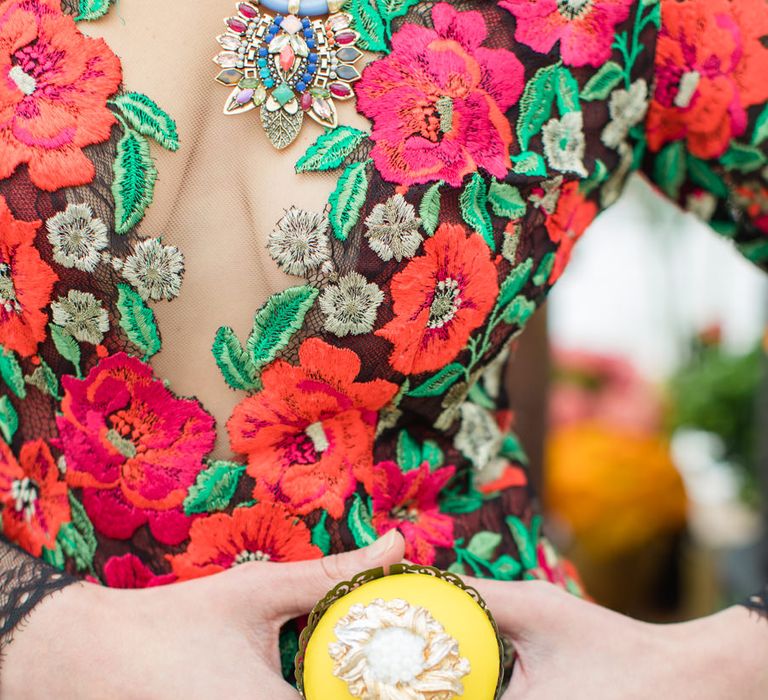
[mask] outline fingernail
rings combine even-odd
[[[394,546],[396,539],[396,530],[391,530],[385,535],[369,546],[366,554],[366,558],[372,561],[378,560],[386,555]]]

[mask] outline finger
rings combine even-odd
[[[387,567],[400,561],[404,554],[404,540],[398,531],[392,530],[383,537],[367,547],[354,551],[326,557],[316,560],[275,565],[275,586],[273,602],[275,612],[287,618],[306,613],[338,583],[351,578],[360,572],[379,567]]]

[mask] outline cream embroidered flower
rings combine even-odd
[[[581,112],[569,112],[560,119],[552,119],[542,127],[542,135],[545,154],[550,166],[556,170],[563,172],[573,172],[585,177],[589,175],[583,162],[586,144],[583,128],[583,116]]]
[[[325,325],[326,330],[340,337],[348,335],[358,335],[370,332],[373,328],[376,318],[378,308],[384,298],[383,293],[376,284],[368,282],[365,277],[355,272],[351,272],[340,279],[337,285],[329,285],[324,291],[320,299],[320,308],[326,316]]]
[[[126,259],[122,269],[122,274],[136,289],[142,298],[146,300],[158,300],[163,299],[170,300],[177,296],[180,290],[184,266],[184,259],[182,254],[175,246],[164,246],[159,239],[153,238],[141,241],[135,248],[133,254]]]
[[[334,674],[347,684],[350,694],[363,700],[445,700],[462,695],[464,690],[462,679],[471,669],[469,660],[460,655],[458,643],[426,609],[412,605],[401,599],[387,601],[376,599],[368,605],[357,604],[351,607],[349,613],[336,624],[334,630],[337,641],[329,644],[329,653],[334,662]]]
[[[393,258],[399,262],[404,258],[410,258],[415,254],[422,242],[422,237],[418,230],[422,220],[416,216],[415,208],[400,194],[396,194],[383,203],[377,204],[365,221],[367,229],[366,233],[370,246],[384,262]]]
[[[108,229],[102,221],[94,216],[91,207],[85,203],[80,204],[71,204],[63,211],[46,220],[47,237],[53,249],[53,259],[62,266],[79,269],[88,272],[92,272],[101,259],[100,251],[106,247],[108,242]]]
[[[464,454],[472,463],[476,469],[481,470],[497,457],[503,443],[503,436],[495,420],[489,411],[471,402],[467,401],[460,405],[461,426],[454,440],[454,446]]]
[[[60,297],[55,301],[51,303],[53,322],[62,327],[78,341],[91,343],[95,345],[101,343],[105,334],[109,329],[109,319],[106,311],[102,306],[100,301],[91,293],[73,289],[68,292],[67,297]]]
[[[648,111],[648,84],[643,78],[632,83],[629,90],[623,89],[614,90],[610,97],[609,108],[611,120],[603,130],[601,137],[602,142],[608,147],[616,149],[626,140],[630,129],[642,121]]]
[[[270,234],[268,241],[269,254],[287,274],[302,276],[319,267],[331,258],[327,233],[329,221],[324,215],[291,207],[277,224],[277,228]]]

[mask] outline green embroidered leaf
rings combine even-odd
[[[605,100],[616,86],[620,83],[624,76],[624,69],[617,63],[613,61],[608,61],[592,76],[585,86],[580,96],[582,101]]]
[[[586,197],[596,188],[600,186],[609,176],[609,172],[604,162],[600,159],[596,159],[594,169],[587,179],[582,181],[579,187],[580,192]]]
[[[577,81],[569,69],[561,66],[557,72],[556,87],[556,95],[558,104],[558,108],[561,114],[582,111],[579,102],[579,87]]]
[[[118,234],[125,234],[138,224],[144,216],[147,207],[152,201],[157,173],[146,138],[133,131],[127,131],[117,144],[117,154],[114,166],[114,180],[112,186],[112,192],[115,203],[115,229]]]
[[[419,2],[419,0],[376,0],[381,14],[386,20],[390,21],[394,18],[405,15],[411,7]]]
[[[319,293],[318,289],[309,285],[287,289],[270,297],[256,315],[252,331],[246,344],[252,362],[257,369],[261,369],[275,358],[278,352],[284,348],[302,324],[307,313],[314,303]]]
[[[728,171],[736,170],[745,173],[752,172],[760,168],[765,164],[766,156],[758,147],[732,142],[730,147],[726,153],[719,159]]]
[[[439,181],[430,187],[425,193],[422,199],[419,212],[423,227],[426,233],[430,236],[434,235],[439,223],[439,217],[441,205],[441,196],[440,189],[444,181]]]
[[[519,295],[509,304],[502,314],[502,318],[504,322],[510,325],[517,325],[521,327],[525,325],[537,308],[535,303],[527,299],[523,296]]]
[[[326,523],[328,515],[326,511],[323,510],[319,521],[312,530],[311,537],[312,544],[318,547],[326,557],[330,553],[331,547],[331,539],[326,527]]]
[[[487,210],[487,190],[485,181],[479,173],[474,173],[464,189],[460,197],[460,204],[463,219],[471,228],[481,234],[491,250],[496,251],[492,221]]]
[[[354,27],[360,35],[357,45],[361,48],[374,52],[388,52],[389,48],[386,39],[386,28],[378,10],[370,0],[350,0],[348,8],[354,19]]]
[[[539,154],[534,152],[526,151],[516,156],[512,156],[513,170],[516,174],[531,176],[544,176],[548,173],[544,158]]]
[[[122,112],[132,127],[141,134],[151,137],[164,147],[172,151],[178,150],[179,146],[177,127],[175,121],[151,99],[143,94],[135,92],[129,92],[115,98],[113,102]]]
[[[455,561],[448,567],[447,571],[459,575],[467,575],[467,570],[463,563]]]
[[[768,241],[763,240],[759,240],[754,242],[739,245],[739,248],[744,255],[751,261],[757,263],[761,263],[768,259]]]
[[[512,433],[507,433],[504,437],[500,451],[500,455],[510,460],[525,466],[529,464],[528,457],[518,437]]]
[[[235,493],[241,477],[245,470],[245,466],[240,464],[221,460],[211,462],[209,467],[200,472],[197,476],[196,481],[189,489],[188,494],[183,503],[185,514],[189,516],[196,514],[209,513],[225,510],[229,505]]]
[[[366,132],[347,126],[340,126],[322,134],[300,159],[296,164],[295,171],[299,173],[317,171],[325,171],[338,168],[344,164],[345,160],[367,136]]]
[[[73,559],[78,571],[93,570],[93,560],[97,545],[93,526],[82,504],[70,492],[69,497],[72,521],[61,526],[57,536],[57,540],[64,553]]]
[[[56,543],[56,546],[53,550],[43,546],[42,553],[42,559],[51,566],[60,570],[63,570],[65,565],[65,557],[60,544]]]
[[[423,444],[422,449],[421,462],[427,461],[432,469],[436,469],[442,466],[445,460],[445,456],[442,450],[437,443],[431,440],[426,440]]]
[[[78,0],[78,13],[73,20],[78,21],[88,21],[97,19],[103,16],[109,11],[112,0]]]
[[[755,127],[752,136],[751,142],[753,146],[759,146],[764,140],[768,139],[768,105],[762,110],[755,123]]]
[[[78,377],[81,376],[80,369],[81,351],[78,342],[68,333],[61,327],[53,323],[49,323],[49,327],[54,344],[60,355],[74,365]]]
[[[555,252],[550,252],[543,257],[535,274],[534,273],[533,281],[535,285],[540,286],[544,285],[550,277],[555,262],[556,256]]]
[[[450,493],[440,499],[440,512],[448,514],[465,514],[477,511],[483,505],[483,499],[479,494],[475,493],[464,494]]]
[[[117,307],[120,312],[120,325],[126,333],[130,341],[139,348],[147,358],[157,353],[161,347],[161,341],[155,318],[154,312],[146,304],[139,294],[127,284],[119,283]]]
[[[220,327],[217,331],[212,347],[213,356],[227,384],[235,390],[249,391],[260,388],[260,382],[258,378],[258,369],[251,360],[249,355],[243,348],[233,329],[229,327]]]
[[[491,399],[481,384],[476,383],[471,386],[469,391],[468,398],[474,403],[490,411],[496,410],[497,406],[495,401]]]
[[[18,428],[19,422],[18,415],[10,399],[7,395],[3,395],[0,399],[0,430],[6,442],[10,445]]]
[[[543,125],[550,117],[555,96],[556,85],[560,67],[559,63],[539,69],[532,79],[527,83],[523,94],[520,100],[520,110],[517,125],[518,141],[522,150],[527,150],[532,137],[539,133]]]
[[[509,555],[505,554],[500,556],[497,560],[490,565],[490,569],[495,579],[509,581],[517,579],[523,568],[521,563]]]
[[[514,516],[507,516],[506,522],[518,548],[520,559],[525,569],[532,569],[536,568],[538,564],[536,550],[540,525],[540,516],[532,516],[530,531],[518,517]]]
[[[688,153],[687,160],[688,175],[692,182],[702,187],[717,197],[727,197],[729,192],[728,188],[720,176],[710,167],[708,163],[693,156]]]
[[[398,435],[397,450],[397,462],[403,472],[407,472],[418,468],[422,462],[422,451],[417,441],[412,438],[407,431],[401,430]]]
[[[350,531],[358,547],[363,547],[372,543],[377,539],[377,535],[372,525],[370,511],[358,494],[355,494],[353,505],[351,507],[347,519],[347,523]]]
[[[533,266],[533,259],[529,257],[522,263],[513,269],[502,283],[500,288],[497,306],[502,307],[509,303],[516,295],[520,293],[530,278]]]
[[[367,168],[369,161],[361,163],[356,163],[348,166],[340,178],[336,188],[330,197],[331,210],[330,217],[334,232],[338,239],[344,241],[352,229],[356,225],[360,215],[360,210],[365,201],[368,187]]]
[[[493,179],[490,184],[488,195],[488,199],[494,212],[497,216],[512,219],[517,219],[523,217],[526,211],[527,206],[517,187]]]
[[[656,1],[655,5],[652,7],[651,11],[648,16],[648,21],[654,25],[658,31],[661,27],[662,23],[661,6],[660,2]]]
[[[48,364],[41,358],[40,365],[33,371],[31,375],[25,375],[24,379],[29,384],[36,387],[42,392],[50,395],[55,398],[58,398],[59,388],[58,378]]]
[[[676,200],[679,195],[681,187],[686,177],[686,172],[684,154],[684,145],[681,140],[670,144],[660,151],[654,164],[654,180],[667,195]]]
[[[467,550],[476,557],[485,561],[490,561],[496,549],[503,539],[500,534],[487,531],[480,531],[474,535],[467,546]]]
[[[465,376],[465,368],[461,365],[457,363],[452,363],[447,366],[434,375],[423,384],[407,393],[408,396],[419,398],[437,396],[444,394],[459,378]]]
[[[0,346],[0,375],[4,381],[17,397],[24,399],[26,396],[26,388],[21,367],[16,357],[16,354],[11,350]]]

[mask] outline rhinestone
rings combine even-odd
[[[303,26],[301,21],[297,16],[293,15],[288,15],[283,21],[281,25],[282,29],[289,34],[295,34],[303,29]]]
[[[356,69],[352,66],[342,64],[337,67],[336,70],[337,75],[340,79],[351,82],[359,79],[360,75]]]
[[[273,92],[272,95],[279,103],[281,106],[284,105],[290,101],[295,97],[293,90],[285,83],[281,83]]]
[[[228,69],[220,72],[216,78],[218,82],[224,85],[229,86],[237,85],[244,75],[240,71],[233,69]]]
[[[259,16],[259,12],[257,8],[245,2],[238,3],[238,9],[241,14],[248,19],[254,19]]]
[[[350,86],[344,83],[340,83],[336,82],[331,84],[329,88],[334,97],[337,97],[341,99],[347,98],[352,95],[352,90]]]
[[[217,39],[218,41],[224,49],[229,50],[235,50],[239,48],[241,44],[241,42],[239,38],[231,34],[226,33],[221,35]]]
[[[353,63],[359,59],[362,55],[361,51],[354,47],[346,47],[341,49],[336,52],[336,57],[341,61],[348,63]]]
[[[244,34],[247,28],[246,23],[236,17],[232,17],[227,20],[226,21],[227,26],[235,32],[239,34]]]

